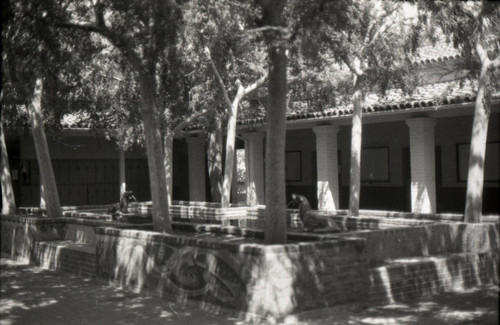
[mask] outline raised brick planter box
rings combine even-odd
[[[288,233],[289,245],[262,245],[263,230],[216,225],[173,222],[178,235],[166,235],[137,229],[150,229],[150,225],[113,224],[113,228],[104,228],[111,224],[101,220],[70,217],[53,219],[33,216],[1,216],[1,250],[15,258],[30,259],[32,263],[90,277],[93,272],[122,286],[176,295],[181,299],[197,299],[213,305],[229,307],[260,317],[272,316],[276,318],[303,310],[349,303],[374,303],[396,302],[442,291],[488,283],[498,283],[499,229],[496,223],[468,224],[437,220],[364,216],[353,218],[340,214],[332,216],[346,232],[330,234],[311,234],[295,230]],[[260,220],[261,206],[248,210]]]
[[[167,235],[150,232],[101,228],[97,230],[97,267],[98,275],[111,280],[122,286],[127,286],[139,291],[145,288],[161,293],[175,294],[182,299],[197,299],[213,304],[234,308],[243,312],[265,317],[270,316],[277,318],[295,312],[308,309],[360,301],[368,285],[368,270],[364,240],[351,238],[335,239],[284,245],[266,245],[254,243],[238,243],[215,238],[209,239]]]

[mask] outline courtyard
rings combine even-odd
[[[0,222],[1,258],[0,325],[28,324],[364,324],[499,324],[500,227],[500,4],[489,1],[460,1],[274,0],[155,0],[57,1],[5,0],[2,4],[2,74],[0,137],[0,177],[2,194]]]
[[[0,325],[21,324],[63,324],[67,325],[92,324],[191,324],[236,325],[252,324],[238,318],[232,310],[220,309],[215,313],[195,302],[180,304],[174,298],[168,297],[159,298],[131,293],[108,286],[106,282],[93,279],[87,279],[66,273],[42,269],[2,257],[1,262],[1,275]],[[445,293],[422,299],[395,304],[378,306],[374,305],[368,306],[352,305],[301,313],[284,320],[289,324],[308,324],[312,325],[343,324],[498,324],[498,308],[499,290],[496,284],[462,291]],[[264,320],[262,324],[271,324]]]

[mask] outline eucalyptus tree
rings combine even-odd
[[[4,132],[4,119],[2,113],[2,119],[0,122],[0,142],[1,148],[0,164],[1,172],[0,172],[2,192],[2,214],[13,214],[16,210],[16,206],[10,171],[9,161],[7,149]]]
[[[399,85],[405,89],[405,70],[411,68],[409,64],[412,53],[416,48],[420,39],[416,33],[417,19],[413,17],[406,17],[404,11],[406,5],[393,1],[341,1],[337,2],[325,2],[321,8],[303,31],[302,37],[306,39],[304,43],[307,51],[317,51],[330,54],[325,60],[346,65],[352,74],[352,101],[353,109],[351,143],[350,186],[349,213],[353,216],[359,216],[362,125],[362,108],[364,95],[369,88],[376,88],[382,92],[390,85]],[[344,7],[339,12],[339,6]]]
[[[265,239],[267,244],[280,244],[286,242],[286,207],[285,184],[285,147],[286,125],[287,95],[287,50],[289,38],[289,33],[284,16],[286,1],[282,0],[258,0],[257,2],[260,7],[259,28],[264,34],[267,47],[269,76],[268,77],[268,105],[266,111],[266,151],[265,172],[266,176],[265,187],[265,200],[266,204],[265,215]]]
[[[449,41],[460,50],[465,62],[466,67],[471,71],[470,77],[478,79],[478,87],[475,104],[470,148],[465,211],[464,216],[464,222],[481,223],[484,179],[484,169],[488,128],[491,106],[492,91],[498,82],[498,73],[500,69],[500,6],[498,2],[486,1],[467,2],[431,1],[423,1],[419,3],[424,13],[430,13],[427,22],[430,28],[430,34],[434,33],[436,28],[440,28],[447,36]]]
[[[145,144],[148,160],[150,182],[153,205],[153,221],[155,230],[170,233],[172,230],[169,215],[169,208],[167,186],[164,162],[164,154],[161,128],[162,112],[159,99],[160,85],[158,80],[162,71],[168,63],[169,49],[175,45],[175,39],[180,20],[180,7],[176,1],[148,0],[150,1],[102,1],[84,2],[60,1],[53,4],[53,10],[49,11],[46,21],[60,27],[75,30],[79,30],[100,35],[108,40],[112,45],[118,49],[133,71],[140,93],[140,105],[142,118],[144,125]]]
[[[15,213],[16,205],[10,170],[8,154],[5,138],[4,129],[4,125],[7,125],[4,109],[4,99],[5,89],[3,86],[0,95],[0,104],[2,108],[0,119],[0,148],[1,152],[0,161],[0,178],[2,190],[2,214],[10,214]],[[4,2],[2,9],[2,44],[3,42],[3,32],[8,28],[9,22],[12,18],[13,13],[10,7],[10,2]],[[5,84],[4,75],[7,75],[7,68],[5,64],[2,64],[2,84]],[[2,58],[4,57],[4,53],[2,53]]]
[[[229,207],[234,167],[235,151],[236,125],[238,113],[242,100],[263,85],[266,80],[267,75],[262,47],[262,37],[255,38],[248,34],[249,17],[253,16],[253,9],[250,3],[237,3],[230,1],[189,1],[184,8],[184,13],[186,24],[185,35],[191,42],[191,54],[198,57],[196,61],[204,63],[205,67],[200,72],[206,74],[200,78],[205,84],[218,87],[219,91],[209,88],[208,90],[221,95],[213,99],[217,101],[222,100],[222,105],[227,107],[227,130],[224,171],[221,200],[222,207]],[[218,132],[216,127],[209,141],[217,145]],[[212,80],[206,80],[207,71],[210,75]]]
[[[60,128],[60,117],[67,111],[73,108],[74,99],[79,96],[77,92],[80,78],[76,62],[86,61],[77,55],[87,44],[88,39],[81,37],[80,42],[77,46],[71,46],[68,42],[68,34],[41,23],[46,12],[42,4],[23,1],[10,1],[3,3],[2,54],[3,63],[2,70],[2,110],[11,111],[10,115],[20,117],[15,111],[26,110],[33,135],[40,174],[40,178],[42,198],[41,202],[45,202],[48,215],[52,217],[61,217],[60,202],[47,144],[44,126],[51,125],[55,128]]]
[[[285,181],[285,143],[286,129],[287,97],[289,93],[287,80],[288,62],[288,57],[292,51],[294,42],[309,37],[304,31],[313,30],[316,26],[318,21],[317,17],[322,15],[328,5],[332,8],[338,9],[330,12],[335,17],[343,17],[343,11],[348,5],[349,1],[284,1],[258,0],[254,20],[256,26],[250,32],[263,35],[267,48],[268,74],[267,93],[265,105],[266,129],[266,151],[265,172],[266,176],[265,187],[266,217],[265,236],[267,244],[286,243],[286,204]]]

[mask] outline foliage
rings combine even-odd
[[[95,51],[99,49],[91,43],[89,38],[79,32],[75,35],[44,24],[42,19],[46,12],[45,3],[22,1],[4,1],[2,11],[2,105],[7,121],[14,125],[27,124],[28,117],[26,111],[21,108],[27,104],[32,93],[36,76],[43,76],[46,80],[42,103],[46,127],[56,130],[61,128],[60,120],[65,114],[80,110],[85,104],[89,94],[84,92],[86,81],[86,66],[91,65],[91,60],[86,54],[90,51]],[[74,37],[78,37],[80,42],[73,44],[70,40]]]
[[[478,78],[479,72],[481,66],[475,44],[478,39],[487,52],[490,59],[493,60],[500,56],[500,24],[499,20],[500,16],[500,6],[496,2],[486,1],[452,2],[444,1],[426,1],[418,1],[420,15],[426,18],[424,20],[426,29],[423,36],[435,42],[436,40],[434,35],[443,34],[447,42],[460,51],[463,62],[461,68],[465,68],[470,71],[469,77],[474,79]]]
[[[187,77],[192,87],[190,91],[190,108],[198,110],[202,107],[211,107],[215,109],[216,115],[225,117],[229,108],[223,109],[226,105],[223,92],[210,64],[213,62],[220,76],[230,98],[234,98],[237,90],[236,81],[240,80],[243,85],[250,84],[264,72],[266,67],[265,55],[262,37],[256,38],[248,32],[252,26],[251,18],[253,11],[252,5],[243,2],[223,1],[206,1],[194,0],[186,3],[183,8],[184,25],[182,43],[182,57],[190,71]],[[243,118],[248,113],[253,114],[245,109],[241,111]],[[207,116],[205,123],[209,122],[211,117]]]

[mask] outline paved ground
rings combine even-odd
[[[217,313],[205,311],[202,305],[194,303],[182,305],[166,298],[149,297],[119,290],[109,286],[103,281],[81,278],[69,274],[45,270],[3,258],[0,262],[1,276],[0,307],[0,325],[15,324],[107,324],[194,324],[198,325],[213,324],[246,324],[229,311],[223,309]],[[498,324],[498,314],[499,290],[498,286],[488,286],[473,290],[442,294],[431,298],[404,304],[373,307],[360,310],[355,308],[336,308],[304,313],[286,320],[286,324],[309,324],[313,325],[344,324]]]

